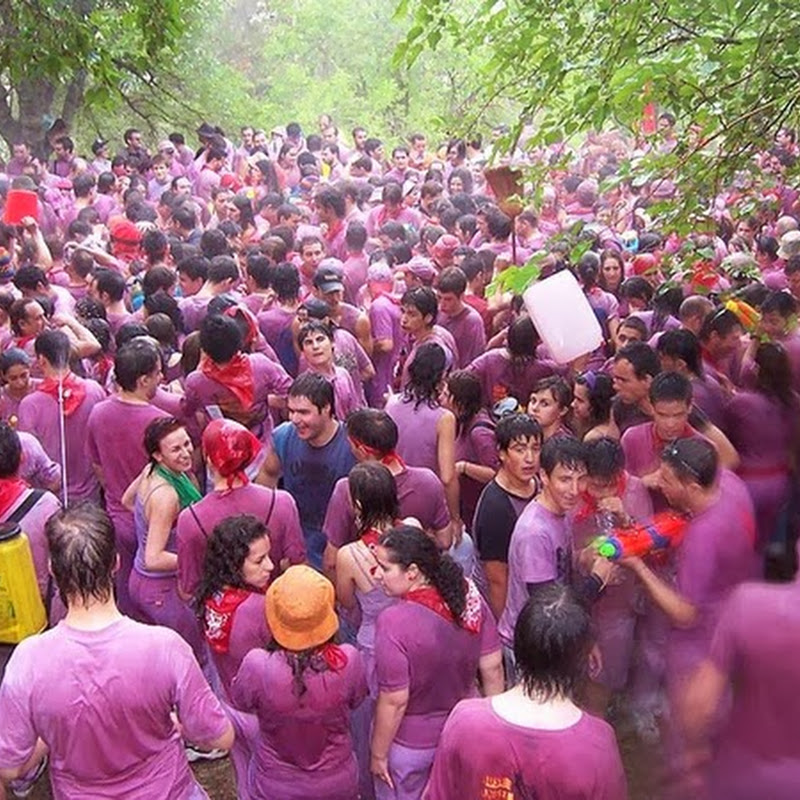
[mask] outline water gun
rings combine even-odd
[[[669,511],[655,515],[650,522],[615,528],[611,533],[596,538],[593,544],[599,555],[613,561],[628,557],[640,557],[677,546],[682,539],[689,521],[677,513]]]

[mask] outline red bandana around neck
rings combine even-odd
[[[37,390],[51,396],[54,400],[59,401],[59,384],[62,383],[62,391],[64,416],[68,417],[78,409],[86,396],[86,389],[83,381],[68,371],[61,380],[52,377],[46,378],[37,386]]]
[[[244,353],[238,352],[230,361],[223,365],[219,365],[205,354],[201,357],[200,370],[205,376],[225,386],[237,399],[245,411],[249,411],[253,405],[255,390],[253,372],[251,362]]]
[[[581,493],[581,504],[574,516],[574,523],[581,522],[598,511],[598,501],[587,490]],[[627,473],[623,471],[618,478],[614,496],[622,498],[627,488]]]
[[[432,586],[425,586],[408,592],[404,597],[405,600],[418,603],[434,611],[447,621],[452,623],[456,622],[454,616],[437,589]],[[480,594],[472,581],[465,579],[467,589],[465,609],[460,621],[461,627],[472,633],[477,633],[481,630],[482,610]]]
[[[28,483],[20,478],[9,478],[5,479],[0,479],[0,516],[5,516],[10,508],[29,487]]]
[[[238,608],[253,592],[246,589],[226,587],[221,591],[216,593],[205,601],[205,635],[211,649],[216,653],[225,654],[229,651],[232,626],[234,615]]]

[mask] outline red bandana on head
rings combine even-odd
[[[225,386],[237,399],[245,411],[249,411],[253,404],[255,391],[252,367],[250,361],[245,354],[238,352],[230,361],[223,365],[219,365],[206,355],[202,355],[199,366],[201,372],[207,377]]]
[[[45,379],[38,385],[37,390],[51,396],[54,400],[59,401],[59,386],[61,383],[61,395],[63,399],[63,408],[64,416],[68,417],[78,409],[86,396],[86,389],[83,381],[71,373],[67,373],[61,379],[49,377]]]
[[[408,592],[404,597],[405,600],[418,603],[432,610],[449,622],[455,622],[455,618],[438,590],[432,586],[425,586]],[[460,621],[460,626],[472,633],[477,633],[481,630],[482,612],[481,597],[475,585],[472,581],[465,579],[467,589],[465,609]]]

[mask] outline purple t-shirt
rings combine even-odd
[[[334,412],[337,419],[344,421],[350,413],[362,407],[362,403],[359,397],[359,393],[349,372],[341,366],[333,366],[334,375],[310,368],[305,372],[314,372],[323,376],[332,384],[334,392]]]
[[[407,467],[404,471],[395,477],[399,506],[400,517],[415,517],[426,531],[438,531],[446,527],[450,522],[443,486],[438,477],[430,469],[415,467]],[[337,548],[356,540],[355,516],[349,491],[348,477],[339,479],[335,485],[328,505],[322,529],[328,541]]]
[[[466,368],[478,377],[481,383],[483,405],[489,407],[502,398],[510,396],[527,405],[532,388],[539,379],[563,373],[563,368],[551,361],[531,358],[516,364],[504,347],[490,350],[476,358]]]
[[[435,758],[426,800],[442,800],[492,798],[533,798],[541,800],[627,800],[626,780],[614,732],[609,723],[585,712],[576,723],[564,729],[556,730],[528,728],[506,721],[493,710],[491,698],[464,699],[452,711],[444,727]]]
[[[501,649],[494,618],[485,601],[481,598],[481,627],[479,632],[472,632],[446,619],[431,609],[416,602],[405,600],[387,608],[378,616],[375,639],[375,651],[378,682],[380,691],[392,692],[409,689],[409,701],[394,741],[403,746],[422,749],[435,747],[448,714],[459,701],[476,694],[475,682],[480,658]]]
[[[697,619],[691,627],[684,629],[673,627],[669,643],[668,655],[669,675],[678,680],[694,668],[707,656],[715,626],[723,603],[732,589],[742,582],[755,578],[758,572],[758,561],[754,550],[755,526],[752,501],[743,482],[730,471],[723,470],[719,482],[719,497],[709,508],[693,517],[676,552],[676,587],[679,593],[697,609]]]
[[[789,407],[763,394],[749,391],[737,391],[728,404],[725,410],[726,429],[731,442],[741,458],[739,473],[745,478],[749,475],[766,477],[771,469],[788,476],[791,450],[797,416],[797,404]]]
[[[258,716],[259,734],[249,772],[249,786],[252,797],[279,797],[283,800],[306,800],[312,796],[334,800],[349,800],[357,796],[358,774],[350,731],[350,714],[368,694],[362,655],[350,645],[341,645],[347,663],[339,671],[306,669],[302,675],[306,691],[299,697],[286,652],[280,651],[270,653],[260,649],[251,651],[244,659],[231,687],[231,696],[235,707]]]
[[[438,438],[437,425],[442,416],[450,412],[438,405],[432,407],[425,401],[418,404],[413,399],[406,401],[402,395],[392,395],[385,406],[386,413],[396,422],[399,437],[396,452],[406,463],[412,466],[428,468],[438,474],[439,469],[438,454]]]
[[[345,288],[344,299],[349,303],[355,304],[357,300],[358,292],[366,282],[368,268],[369,264],[367,256],[363,253],[350,253],[344,261],[343,266],[343,283]]]
[[[207,310],[208,304],[212,298],[208,296],[191,295],[191,296],[179,299],[179,306],[182,316],[185,331],[189,333],[199,329],[201,323],[207,314]]]
[[[61,483],[61,468],[59,464],[48,456],[37,439],[32,434],[22,431],[18,431],[22,451],[20,466],[18,473],[19,477],[28,482],[32,487],[46,489],[52,491],[58,491]]]
[[[177,519],[178,586],[183,594],[193,596],[201,580],[207,542],[217,524],[228,517],[241,514],[250,514],[267,523],[270,541],[270,559],[275,565],[272,578],[277,578],[281,571],[280,563],[285,559],[291,564],[305,563],[306,553],[297,507],[293,498],[288,492],[250,484],[227,491],[210,493],[189,508],[182,510]]]
[[[515,624],[529,596],[527,585],[555,581],[569,583],[571,576],[571,531],[567,516],[558,516],[547,509],[538,500],[530,502],[520,516],[512,534],[508,558],[509,572],[506,604],[498,624],[499,633],[504,643],[512,646]]]
[[[78,378],[85,388],[86,394],[78,408],[65,418],[66,476],[69,501],[75,503],[84,500],[99,500],[99,485],[92,466],[87,444],[88,419],[94,407],[107,397],[103,388],[93,381]],[[20,405],[19,416],[19,429],[36,435],[48,456],[62,464],[58,400],[47,394],[38,390],[25,397]]]
[[[386,340],[391,340],[392,344],[391,350],[379,353],[374,349],[372,359],[376,373],[371,383],[370,390],[370,402],[372,406],[379,407],[383,405],[385,395],[392,382],[393,376],[393,371],[403,345],[403,332],[400,324],[401,316],[400,306],[389,297],[382,295],[373,300],[370,305],[368,313],[371,325],[373,341]]]
[[[67,800],[106,800],[110,797],[154,797],[190,800],[198,790],[186,758],[183,742],[170,716],[176,710],[188,740],[203,743],[219,738],[228,727],[227,717],[205,680],[189,646],[174,632],[163,627],[144,625],[124,617],[100,630],[90,631],[76,630],[63,623],[44,633],[25,640],[14,651],[0,687],[0,764],[14,767],[22,764],[31,756],[38,736],[42,738],[49,748],[51,782],[55,796]],[[115,689],[112,702],[102,687]]]
[[[204,413],[207,406],[219,406],[226,415],[244,424],[265,443],[269,442],[272,425],[272,418],[268,407],[269,394],[285,398],[293,380],[280,364],[272,361],[262,354],[256,353],[247,355],[252,369],[254,388],[254,398],[251,408],[245,411],[235,396],[227,387],[197,370],[187,376],[185,389],[186,393],[182,407],[185,417],[199,412]]]
[[[723,607],[711,646],[710,657],[716,667],[728,677],[734,688],[732,708],[723,730],[711,772],[711,798],[717,800],[744,800],[760,797],[776,800],[794,800],[800,785],[800,739],[797,722],[800,717],[800,695],[797,690],[800,679],[800,663],[794,656],[800,647],[800,596],[797,583],[786,586],[746,583],[733,591]]]
[[[465,304],[463,308],[458,314],[451,316],[440,313],[438,319],[439,325],[449,331],[457,343],[458,351],[457,365],[459,369],[466,368],[470,363],[484,352],[486,344],[486,336],[484,324],[480,315],[474,308]]]

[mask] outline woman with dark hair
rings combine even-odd
[[[444,722],[457,702],[474,694],[475,674],[480,673],[484,694],[493,695],[503,690],[503,673],[500,643],[493,615],[473,583],[465,580],[461,568],[448,556],[440,553],[433,540],[418,528],[399,525],[381,536],[377,546],[378,578],[387,595],[402,599],[379,615],[375,638],[377,674],[379,690],[371,748],[371,770],[375,777],[377,800],[419,800],[425,787]]]
[[[625,263],[622,254],[617,250],[613,248],[607,248],[602,251],[600,255],[600,269],[597,278],[597,284],[600,289],[613,295],[619,299],[619,293],[625,274]]]
[[[2,377],[3,386],[0,390],[0,419],[7,420],[17,419],[21,400],[35,390],[42,380],[31,378],[31,370],[32,364],[30,356],[23,350],[18,348],[9,348],[0,355],[0,377]]]
[[[571,405],[571,426],[577,437],[586,441],[609,436],[612,430],[611,415],[611,406],[614,395],[612,378],[606,374],[589,370],[576,376],[573,385],[573,399]]]
[[[408,379],[401,395],[394,395],[388,399],[385,409],[395,422],[399,432],[398,454],[409,466],[426,467],[438,474],[443,483],[456,482],[455,469],[455,448],[456,422],[454,414],[440,404],[440,397],[446,365],[446,356],[444,350],[437,342],[424,343],[417,349],[415,357],[408,366]]]
[[[275,165],[275,171],[277,175],[279,187],[279,191],[284,194],[288,191],[292,191],[299,185],[301,178],[301,173],[298,163],[298,150],[296,145],[290,142],[286,142],[280,148],[277,161]]]
[[[461,517],[470,528],[481,490],[494,476],[499,465],[494,436],[494,425],[488,411],[482,407],[481,385],[477,376],[465,370],[450,373],[442,394],[442,404],[456,416],[456,432],[455,449],[456,471],[459,476]]]
[[[505,347],[490,348],[471,362],[466,369],[476,375],[481,382],[482,394],[482,403],[488,410],[497,402],[507,397],[515,397],[520,404],[527,403],[532,386],[539,380],[559,373],[561,369],[554,361],[536,358],[536,348],[540,343],[540,339],[529,317],[525,316],[514,321],[508,328]]]
[[[619,323],[619,303],[615,295],[604,290],[599,284],[601,261],[596,253],[589,251],[581,257],[577,270],[585,296],[604,329],[606,339],[613,338]]]
[[[655,291],[651,301],[651,310],[636,310],[631,315],[641,319],[648,328],[648,338],[660,332],[681,328],[681,324],[678,318],[680,306],[684,298],[682,287],[671,286],[664,284]]]
[[[527,407],[527,412],[542,428],[543,441],[559,436],[573,436],[572,432],[568,427],[567,422],[573,398],[571,385],[563,378],[559,376],[552,376],[540,380],[533,386]]]
[[[258,237],[258,233],[256,225],[252,202],[245,194],[237,194],[230,200],[235,210],[231,219],[241,227],[240,241],[245,245],[249,244]]]
[[[246,655],[231,687],[232,700],[239,710],[257,715],[258,731],[252,744],[253,754],[248,773],[247,794],[252,799],[306,800],[316,797],[332,800],[352,800],[358,796],[358,771],[350,733],[349,716],[368,694],[361,654],[352,646],[335,644],[339,621],[334,610],[334,588],[326,578],[307,566],[294,566],[271,584],[266,595],[266,619],[273,638],[267,649],[255,648]]]
[[[448,717],[437,750],[427,794],[428,800],[482,797],[489,775],[493,786],[501,787],[499,797],[567,797],[584,800],[625,800],[627,793],[625,776],[613,728],[603,720],[581,710],[574,700],[585,679],[593,640],[590,614],[569,587],[553,582],[536,586],[519,616],[514,631],[514,652],[519,681],[511,690],[490,698],[462,700]]]
[[[199,661],[205,660],[198,624],[191,611],[178,594],[177,574],[178,560],[175,536],[175,524],[180,511],[201,499],[201,494],[191,474],[193,465],[193,445],[183,423],[174,417],[163,417],[150,422],[145,430],[144,445],[149,461],[145,468],[127,489],[122,499],[123,504],[133,511],[137,548],[129,583],[130,596],[135,609],[144,621],[173,628],[192,646]]]
[[[447,179],[447,192],[450,197],[460,194],[471,195],[473,190],[473,178],[469,169],[462,167],[457,167],[452,170]]]
[[[195,596],[195,605],[226,696],[244,657],[251,649],[265,646],[271,639],[264,614],[264,597],[274,566],[270,556],[269,532],[263,521],[249,513],[224,518],[214,529],[207,543],[202,577]]]
[[[761,343],[755,353],[755,384],[752,390],[737,389],[725,409],[725,429],[741,460],[737,471],[749,490],[754,504],[758,536],[757,547],[761,550],[767,545],[774,534],[778,520],[789,499],[792,483],[792,467],[791,458],[798,442],[798,399],[792,390],[792,370],[786,351],[778,343]]]

